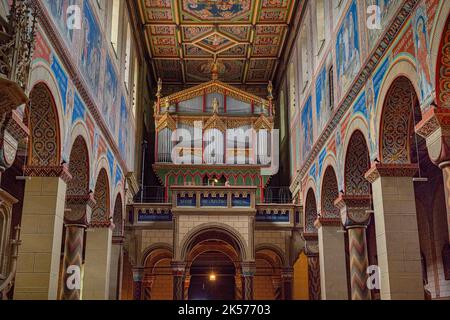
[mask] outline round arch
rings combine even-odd
[[[281,266],[288,266],[288,262],[285,255],[281,249],[277,246],[272,244],[264,243],[262,244],[260,244],[255,247],[255,251],[256,253],[260,251],[270,251],[274,253],[278,258],[280,260]]]
[[[340,212],[338,208],[334,204],[335,200],[338,198],[339,194],[337,178],[335,171],[332,166],[328,166],[325,171],[322,182],[321,195],[321,214],[320,212],[322,218],[339,218]]]
[[[109,181],[106,169],[102,168],[99,173],[97,178],[95,187],[94,192],[94,198],[96,202],[92,211],[91,226],[106,226],[110,224],[111,211],[110,208],[110,194]]]
[[[58,112],[54,97],[48,86],[43,82],[37,82],[30,92],[30,99],[28,107],[28,122],[30,130],[28,157],[28,165],[43,167],[60,165],[61,161],[61,137],[60,122],[58,116]]]
[[[366,138],[360,129],[356,129],[349,138],[349,139],[346,151],[344,166],[344,190],[346,195],[366,195],[370,194],[370,183],[365,178],[365,173],[370,169],[370,156]]]
[[[68,182],[67,187],[67,196],[73,196],[77,195],[82,196],[89,194],[90,184],[90,161],[88,149],[86,142],[83,136],[80,135],[74,139],[69,157],[69,171],[73,178]]]
[[[305,203],[304,230],[305,233],[316,233],[317,231],[314,225],[315,222],[317,218],[317,208],[316,197],[313,189],[309,187],[306,197]]]
[[[379,132],[379,157],[381,162],[389,164],[402,164],[411,163],[410,148],[410,136],[414,129],[414,125],[418,118],[413,118],[413,112],[416,117],[421,117],[421,113],[418,109],[418,97],[413,84],[408,77],[400,75],[393,81],[386,94],[381,112]]]
[[[245,240],[239,232],[230,226],[220,223],[204,223],[194,228],[187,233],[181,242],[180,249],[177,257],[181,261],[185,261],[187,257],[190,250],[198,243],[202,236],[209,236],[213,238],[216,237],[224,237],[220,239],[234,246],[240,254],[240,258],[244,261],[249,260],[253,258],[249,251]]]

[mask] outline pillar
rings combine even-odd
[[[63,273],[60,297],[63,300],[81,300],[81,295],[82,283],[81,279],[83,264],[83,258],[84,238],[85,230],[89,224],[92,208],[95,203],[92,194],[82,196],[67,196],[66,199],[65,226],[66,227],[64,253],[63,264]]]
[[[173,285],[173,300],[184,300],[184,287],[185,271],[186,263],[178,261],[173,261],[172,263]]]
[[[112,235],[111,227],[91,227],[86,230],[86,243],[85,260],[83,286],[83,300],[106,300],[109,298],[110,266],[111,253]]]
[[[122,278],[123,268],[123,243],[124,239],[123,236],[112,236],[111,258],[110,277],[109,300],[118,300],[120,297],[120,291]]]
[[[424,299],[424,293],[420,251],[417,222],[413,178],[417,170],[417,165],[373,164],[371,168],[366,174],[366,179],[371,182],[374,202],[377,250],[380,278],[380,294],[382,300]]]
[[[133,300],[142,300],[142,295],[144,275],[144,268],[140,267],[136,267],[132,269],[133,277]]]
[[[22,245],[20,246],[14,291],[14,299],[27,299],[56,300],[58,296],[58,283],[60,271],[60,258],[64,217],[64,211],[67,181],[71,178],[66,166],[59,166],[55,167],[25,167],[25,174],[29,176],[25,184],[21,229],[21,235]]]
[[[143,289],[142,296],[142,300],[152,300],[152,288],[155,280],[155,276],[153,275],[145,275],[144,278],[142,285]]]
[[[442,170],[444,183],[443,183],[445,191],[445,198],[447,217],[447,224],[449,231],[449,236],[450,234],[450,161],[445,161],[447,162],[442,162],[439,166]]]
[[[254,277],[256,269],[256,266],[254,261],[251,261],[247,262],[243,262],[242,265],[242,276],[243,296],[243,300],[253,300],[254,296]]]
[[[371,300],[371,292],[367,285],[368,275],[367,271],[369,267],[366,234],[366,229],[370,221],[371,213],[371,195],[342,195],[335,201],[335,205],[340,209],[342,222],[348,233],[349,242],[351,297],[352,300]]]
[[[321,300],[348,300],[348,295],[346,269],[345,244],[344,234],[342,231],[341,223],[339,219],[329,218],[320,218],[316,220],[315,225],[318,230],[319,257],[321,290]]]
[[[293,268],[283,268],[282,272],[281,273],[281,281],[283,297],[283,300],[292,300],[293,279]]]
[[[282,287],[282,281],[280,276],[273,276],[272,279],[272,283],[274,291],[274,299],[277,300],[282,300],[283,296]]]
[[[308,268],[308,284],[309,300],[320,300],[321,296],[320,271],[319,255],[319,251],[317,239],[317,235],[310,235],[305,238],[305,254],[307,258]]]
[[[243,300],[243,296],[242,281],[242,277],[240,273],[237,273],[235,277],[235,300],[239,301],[242,300]]]
[[[184,300],[189,300],[189,295],[190,281],[191,277],[190,275],[186,275],[185,277],[184,284]]]

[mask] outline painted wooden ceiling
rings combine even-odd
[[[277,64],[285,43],[296,0],[139,0],[141,17],[145,31],[146,43],[152,61],[155,78],[161,78],[165,83],[184,84],[194,84],[211,80],[211,66],[215,58],[219,66],[219,80],[233,84],[264,84],[273,79]]]

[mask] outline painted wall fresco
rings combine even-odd
[[[72,5],[79,4],[79,0],[45,0],[45,3],[52,17],[53,21],[57,26],[65,41],[70,45],[74,42],[74,33],[77,31],[68,27],[68,22],[69,14],[68,10]]]
[[[326,104],[328,100],[326,87],[327,83],[327,74],[324,66],[317,77],[315,89],[316,99],[316,113],[317,129],[320,133],[324,128],[330,117],[331,111]]]
[[[311,97],[309,97],[302,111],[301,116],[301,121],[303,137],[303,141],[302,154],[303,159],[309,154],[312,148],[313,142],[313,129],[312,106],[312,101]]]
[[[379,28],[367,28],[367,35],[369,50],[370,51],[373,49],[378,39],[394,16],[402,1],[400,0],[365,0],[366,4],[366,8],[374,5],[378,6],[379,10],[379,16],[375,22],[379,24]],[[366,21],[371,18],[366,14]],[[372,14],[372,12],[369,13]]]
[[[360,46],[358,22],[358,17],[356,1],[353,1],[342,23],[337,35],[336,52],[336,61],[337,75],[339,80],[337,84],[339,95],[340,96],[346,91],[355,77],[359,70],[361,65],[360,56]]]
[[[103,92],[102,114],[109,127],[110,131],[114,133],[116,132],[116,112],[118,101],[118,82],[115,70],[110,58],[107,56],[106,61],[105,76]]]
[[[118,119],[120,108],[120,97],[127,94],[121,84],[120,74],[117,73],[116,58],[110,55],[110,45],[105,37],[103,37],[104,31],[99,21],[104,18],[98,17],[96,8],[99,3],[95,0],[44,0],[49,15],[52,19],[56,29],[61,35],[74,59],[77,59],[81,73],[85,80],[101,115],[114,140],[119,145]],[[48,61],[55,76],[63,98],[62,103],[65,116],[70,123],[80,116],[80,110],[73,110],[73,115],[71,108],[75,104],[73,96],[74,85],[63,69],[60,59],[54,59],[54,55],[44,46],[40,44],[42,36],[38,34],[35,59],[43,59]],[[74,4],[78,5],[81,10],[82,22],[80,30],[71,30],[67,29],[68,18],[67,9]],[[127,127],[129,132],[122,142],[133,143],[134,137],[130,132],[134,132],[135,126],[129,114],[129,107],[125,98],[125,105],[126,123],[121,120],[120,124]],[[129,153],[122,153],[129,169],[133,170],[134,160],[134,154]],[[89,121],[96,123],[93,119],[85,117],[83,121]]]
[[[419,78],[418,81],[420,92],[419,96],[421,103],[424,103],[430,95],[433,90],[432,79],[431,63],[430,40],[427,28],[428,22],[425,5],[421,4],[417,9],[413,18],[412,23],[413,28],[417,70]]]
[[[98,90],[102,51],[102,34],[92,8],[88,1],[84,1],[83,10],[82,36],[81,45],[82,50],[81,55],[81,67],[86,80],[91,88],[95,97]]]

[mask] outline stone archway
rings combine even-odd
[[[326,168],[323,178],[321,197],[321,211],[320,215],[324,218],[339,218],[339,210],[334,204],[335,200],[339,197],[338,185],[336,175],[334,170],[332,166]]]
[[[442,108],[450,108],[450,58],[449,60],[450,52],[450,15],[449,15],[445,24],[445,27],[442,35],[438,53],[436,69],[436,97],[438,106]]]
[[[173,283],[171,265],[173,253],[167,248],[162,247],[160,248],[155,248],[148,253],[144,261],[144,270],[142,294],[141,300],[171,300],[173,297]]]

